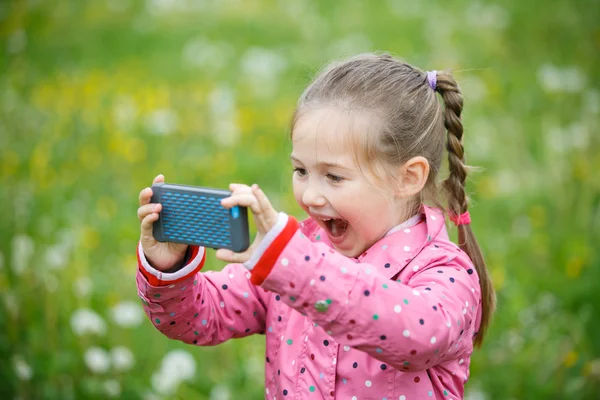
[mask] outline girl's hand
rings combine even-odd
[[[172,243],[168,242],[164,243],[158,242],[153,235],[153,223],[158,219],[159,213],[162,209],[162,205],[150,203],[152,195],[152,189],[147,187],[140,192],[139,199],[140,206],[137,212],[138,218],[141,223],[141,234],[140,241],[146,258],[153,268],[164,272],[169,270],[182,261],[185,255],[188,246],[185,244]],[[154,179],[153,183],[164,182],[164,176],[161,174]]]
[[[251,187],[241,184],[231,184],[229,188],[232,192],[231,196],[221,200],[221,204],[228,209],[237,206],[241,206],[248,207],[252,211],[257,229],[257,233],[254,241],[248,249],[242,253],[236,253],[230,250],[224,249],[217,250],[216,257],[222,261],[238,263],[242,263],[249,260],[253,252],[258,246],[268,231],[276,224],[278,217],[278,213],[272,206],[263,191],[255,184]]]

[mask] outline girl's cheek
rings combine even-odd
[[[305,208],[302,202],[302,196],[303,192],[302,185],[294,176],[293,181],[293,193],[296,200],[299,205],[303,208]]]

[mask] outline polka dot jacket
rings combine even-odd
[[[264,333],[266,341],[265,370],[265,399],[462,399],[469,372],[470,357],[480,321],[481,297],[477,274],[468,256],[449,240],[443,215],[436,209],[423,206],[421,216],[415,225],[393,230],[356,259],[348,258],[333,250],[324,231],[311,219],[300,223],[283,213],[248,264],[229,264],[221,271],[200,272],[205,258],[204,248],[192,248],[192,260],[179,271],[169,274],[158,272],[147,263],[139,245],[137,285],[147,315],[158,330],[170,338],[201,346],[216,345],[229,339]]]

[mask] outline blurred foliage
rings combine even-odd
[[[363,51],[386,50],[424,69],[453,69],[465,93],[465,147],[469,163],[484,168],[469,180],[475,231],[484,250],[498,293],[498,310],[487,341],[474,355],[467,391],[468,399],[593,399],[600,393],[600,259],[600,162],[599,115],[600,6],[596,0],[534,2],[440,1],[193,0],[15,1],[0,1],[0,208],[6,211],[0,223],[0,399],[144,398],[263,399],[263,337],[254,337],[211,348],[195,348],[165,339],[146,320],[135,292],[135,250],[139,227],[136,215],[138,193],[160,172],[171,182],[224,187],[230,182],[260,183],[278,208],[301,217],[291,193],[288,122],[297,99],[312,75],[327,61]],[[173,368],[190,372],[168,387],[156,377]],[[209,269],[223,267],[209,255]]]

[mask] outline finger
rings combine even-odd
[[[159,214],[157,213],[151,213],[144,218],[141,223],[141,232],[142,238],[149,238],[153,237],[153,223],[159,218]]]
[[[252,192],[251,188],[247,185],[243,184],[233,183],[229,185],[230,190],[234,193],[231,194],[240,193],[250,193]]]
[[[140,206],[144,205],[149,203],[153,193],[151,188],[146,187],[142,190],[139,195],[139,202]]]
[[[270,228],[274,222],[265,220],[268,218],[272,219],[272,215],[276,213],[275,212],[269,201],[267,197],[264,193],[258,186],[259,185],[253,184],[252,189],[253,193],[256,199],[261,212],[255,219],[255,223],[257,224],[257,229],[261,232],[267,232]]]
[[[141,221],[148,215],[154,212],[159,213],[162,209],[162,204],[150,203],[139,207],[137,212],[138,218]]]
[[[160,183],[160,182],[164,183],[165,180],[164,175],[160,174],[156,176],[153,181],[153,184]]]
[[[230,250],[226,249],[218,249],[215,254],[216,257],[221,260],[230,263],[242,263],[248,261],[250,258],[250,253],[247,251],[243,253],[236,253]]]
[[[260,207],[264,210],[269,210],[273,208],[268,198],[262,190],[256,183],[252,187],[252,191]]]
[[[263,211],[260,207],[256,198],[253,193],[243,193],[241,194],[237,194],[227,198],[221,200],[221,204],[226,208],[231,208],[235,206],[239,206],[246,207],[250,208],[255,215],[260,215]]]

